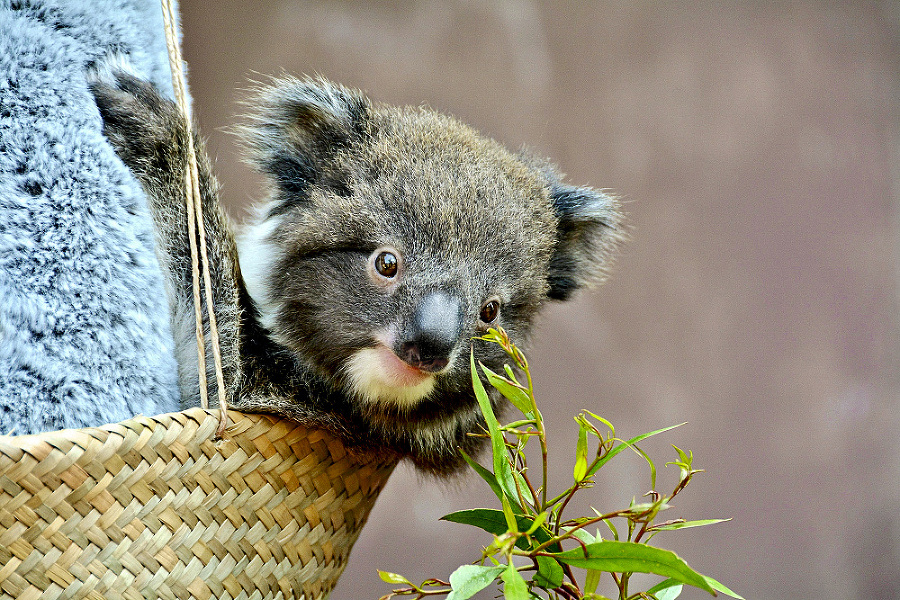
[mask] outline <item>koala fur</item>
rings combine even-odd
[[[450,474],[463,464],[458,448],[474,454],[484,443],[483,438],[470,436],[484,426],[471,386],[468,354],[501,373],[505,356],[498,347],[472,338],[501,325],[517,343],[525,344],[540,308],[549,300],[566,300],[578,288],[601,281],[622,220],[616,200],[591,188],[569,186],[548,163],[511,152],[458,121],[423,107],[401,108],[375,103],[359,92],[323,80],[282,77],[257,89],[247,104],[253,110],[239,130],[251,163],[268,178],[267,195],[237,237],[217,200],[217,186],[201,141],[196,135],[207,243],[229,400],[236,409],[275,412],[338,433],[351,450],[407,457],[427,473]],[[181,338],[184,397],[192,403],[197,385],[189,254],[183,192],[187,128],[172,103],[162,98],[152,86],[122,71],[92,85],[108,139],[145,188],[154,214],[172,294],[173,320]]]

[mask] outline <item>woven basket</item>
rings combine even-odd
[[[222,441],[212,441],[218,422],[218,412],[198,409],[152,417],[140,417],[114,425],[25,436],[0,436],[0,599],[72,598],[257,599],[317,599],[327,597],[345,566],[351,548],[374,503],[396,463],[388,461],[367,461],[350,455],[333,435],[272,416],[229,412],[231,423]]]

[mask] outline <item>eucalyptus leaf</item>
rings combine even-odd
[[[500,576],[504,584],[504,596],[505,600],[529,600],[529,592],[528,587],[525,581],[517,570],[514,564],[510,563]]]
[[[588,410],[584,410],[583,412],[589,415],[598,421],[602,423],[608,427],[610,431],[610,435],[614,437],[615,435],[615,429],[611,422],[607,420]]]
[[[510,380],[497,374],[482,364],[481,368],[486,375],[490,384],[494,387],[516,407],[521,412],[530,418],[533,416],[532,401],[530,397],[526,391],[517,386]]]
[[[613,535],[615,541],[619,541],[619,535],[617,529],[613,523],[611,519],[606,519],[602,522],[607,525]]]
[[[633,450],[640,454],[647,462],[650,468],[651,485],[650,487],[651,491],[656,489],[656,481],[657,473],[656,468],[651,458],[647,453],[637,446],[632,446]]]
[[[507,531],[506,523],[506,519],[502,511],[494,509],[481,508],[452,512],[440,518],[445,521],[473,525],[495,535],[501,535]]]
[[[686,562],[673,552],[639,543],[614,541],[604,541],[554,554],[555,558],[561,562],[580,568],[593,569],[609,572],[626,573],[634,572],[651,573],[671,578],[696,587],[715,595],[715,590],[702,575],[689,567]]]
[[[731,590],[728,587],[714,579],[712,577],[704,576],[704,579],[709,583],[711,587],[718,591],[738,600],[745,600],[744,598]]]
[[[669,578],[667,578],[645,591],[647,592],[645,593],[654,595],[663,590],[670,588],[674,586],[682,586],[682,584],[676,580]]]
[[[486,422],[491,440],[494,472],[498,484],[500,488],[514,506],[521,512],[516,484],[508,459],[505,439],[500,429],[498,420],[494,414],[490,400],[477,372],[473,350],[470,354],[470,369],[473,388],[480,408]]]
[[[586,423],[580,421],[578,437],[576,449],[576,459],[573,471],[574,479],[576,483],[580,483],[584,480],[587,470],[587,433],[588,427]]]
[[[698,520],[674,523],[653,527],[653,531],[664,531],[698,527],[730,521],[732,519],[706,519],[704,520]]]
[[[545,523],[549,513],[545,511],[536,516],[532,524],[525,533],[531,535],[535,533],[535,531]]]
[[[569,533],[574,537],[584,544],[590,544],[595,543],[602,540],[597,539],[587,531],[583,527],[578,529],[574,529]]]
[[[587,594],[591,594],[596,593],[602,575],[602,571],[591,569],[587,569],[585,578],[584,589]]]
[[[671,446],[677,451],[680,460],[668,463],[679,467],[681,479],[685,479],[692,474],[692,465],[693,457],[690,451],[686,452],[674,445]]]
[[[396,584],[406,584],[412,586],[411,582],[405,577],[401,575],[395,573],[384,571],[379,570],[378,572],[381,579],[387,583]]]
[[[516,469],[514,469],[510,465],[510,471],[515,482],[517,482],[517,487],[515,488],[525,502],[534,506],[535,500],[527,484],[524,477],[520,471]],[[517,502],[515,506],[521,509],[521,505]]]
[[[511,533],[519,533],[518,525],[516,517],[510,504],[508,499],[504,496],[501,500],[504,516],[507,526],[507,531]]]
[[[503,512],[495,509],[480,508],[454,512],[444,516],[442,520],[476,526],[494,535],[502,535],[508,531],[506,518]],[[531,534],[541,545],[553,538],[550,532],[543,526],[538,526]],[[531,518],[518,514],[516,518],[519,531],[530,531],[535,523]],[[520,549],[529,550],[526,538],[520,538],[516,544]],[[552,544],[551,551],[559,550],[559,544]]]
[[[693,457],[690,451],[686,452],[682,450],[678,447],[673,444],[672,447],[676,450],[679,455],[680,461],[686,465],[690,468],[691,466]]]
[[[476,565],[463,565],[456,569],[450,576],[450,580],[452,591],[447,595],[447,600],[466,600],[470,598],[475,594],[489,585],[505,570],[505,566],[495,566],[491,567]]]
[[[534,426],[536,423],[535,419],[530,418],[514,421],[503,426],[507,429],[516,429],[525,426]]]
[[[511,366],[510,365],[505,363],[504,365],[504,369],[507,375],[510,380],[517,384],[519,383]]]
[[[683,584],[677,584],[660,591],[656,595],[657,600],[674,600],[679,597],[683,589]]]
[[[650,437],[672,430],[685,424],[685,422],[677,425],[671,426],[647,433],[636,436],[614,447],[610,451],[592,465],[587,474],[589,478],[620,452]]]
[[[480,476],[485,480],[494,492],[498,499],[503,498],[503,493],[495,475],[472,458],[465,453],[461,448],[460,452],[465,460],[476,472]]]
[[[556,559],[546,556],[537,556],[536,561],[538,565],[538,571],[534,574],[533,582],[539,587],[550,590],[557,588],[562,584],[564,576],[564,570]]]

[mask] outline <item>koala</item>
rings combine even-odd
[[[594,189],[569,185],[549,162],[509,150],[457,120],[423,107],[395,107],[374,102],[362,93],[319,78],[278,77],[252,91],[250,112],[238,130],[249,161],[268,179],[264,196],[238,234],[218,201],[218,188],[200,137],[187,126],[174,105],[149,84],[120,69],[91,83],[107,139],[146,190],[158,232],[158,251],[169,279],[173,322],[178,334],[185,402],[196,403],[196,366],[190,261],[183,186],[188,135],[195,136],[206,237],[228,400],[238,410],[271,412],[334,432],[351,451],[408,458],[425,473],[449,476],[465,465],[458,449],[474,455],[484,444],[483,421],[471,385],[469,353],[499,373],[506,357],[498,346],[474,339],[492,327],[503,327],[520,346],[526,344],[540,309],[550,301],[566,301],[576,290],[602,281],[620,236],[623,217],[617,199]],[[501,411],[502,397],[494,395],[494,410]]]

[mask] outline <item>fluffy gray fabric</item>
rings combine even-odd
[[[154,0],[0,0],[0,433],[27,433],[116,422],[137,414],[155,414],[179,409],[176,362],[161,269],[155,256],[151,218],[140,186],[103,138],[100,117],[86,85],[85,72],[90,64],[113,52],[126,55],[135,71],[171,94],[171,86],[160,5]]]

